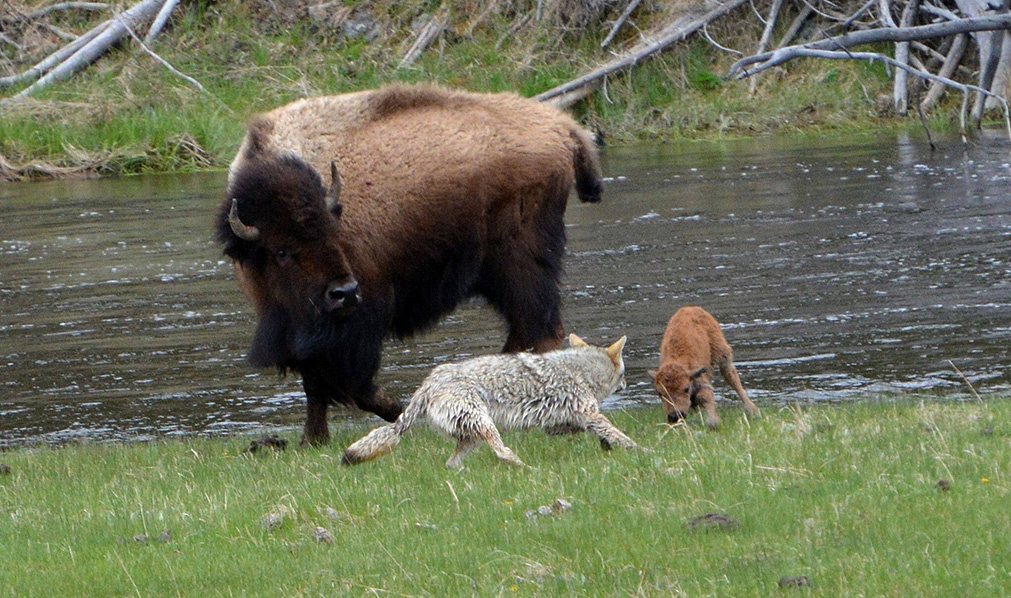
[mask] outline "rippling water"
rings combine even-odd
[[[1011,143],[994,135],[966,152],[952,139],[932,153],[923,141],[892,136],[850,139],[758,140],[610,149],[605,152],[605,201],[597,205],[570,203],[567,215],[569,241],[563,292],[568,329],[600,344],[625,334],[629,388],[606,407],[654,401],[644,371],[655,366],[666,320],[680,305],[701,304],[722,322],[746,387],[757,401],[836,400],[893,392],[967,389],[956,366],[980,393],[1008,390],[1011,375]],[[128,438],[207,433],[301,424],[304,409],[299,380],[248,368],[243,357],[254,328],[254,317],[232,278],[230,266],[210,240],[212,213],[223,191],[224,173],[3,185],[0,194],[0,447],[35,441]],[[379,382],[404,399],[435,363],[498,350],[505,339],[500,320],[477,300],[463,307],[432,332],[409,342],[388,342]],[[717,379],[718,396],[731,396]]]

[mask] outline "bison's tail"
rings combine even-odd
[[[399,444],[401,438],[408,430],[423,410],[420,401],[413,400],[394,423],[382,426],[373,430],[363,437],[352,444],[346,449],[341,461],[345,465],[352,465],[372,460],[392,452]]]
[[[576,127],[570,132],[575,144],[573,159],[575,174],[575,185],[579,199],[583,202],[595,203],[600,201],[603,188],[601,171],[595,145],[589,133],[580,127]]]

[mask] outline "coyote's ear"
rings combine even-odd
[[[628,337],[624,336],[605,350],[611,358],[611,359],[616,361],[620,356],[627,339]]]
[[[590,346],[585,341],[575,334],[570,334],[568,339],[571,347],[583,347]]]
[[[647,374],[655,383],[656,379],[657,373],[655,370],[647,370]]]
[[[690,374],[689,377],[692,381],[696,379],[707,372],[709,368],[703,367]]]

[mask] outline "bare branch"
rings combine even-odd
[[[965,84],[920,70],[885,55],[869,52],[857,52],[814,49],[815,48],[794,46],[790,49],[788,60],[795,58],[804,57],[837,60],[864,60],[872,62],[879,61],[906,72],[922,78],[941,83],[945,85],[962,91],[966,98],[963,102],[962,127],[964,136],[965,127],[964,120],[965,116],[964,112],[968,105],[968,93],[973,92],[993,98],[1003,106],[1008,133],[1011,139],[1011,113],[1008,103],[1005,99],[978,86]]]
[[[178,4],[179,0],[167,0],[156,16],[143,41],[144,44],[150,44],[160,33],[167,23],[172,12]]]
[[[64,61],[99,35],[107,28],[111,21],[107,21],[100,24],[81,36],[76,40],[65,46],[20,74],[7,77],[0,78],[0,89],[36,80]]]
[[[955,37],[948,54],[938,73],[939,77],[950,78],[956,69],[961,60],[968,43],[968,34],[960,34]],[[929,111],[936,103],[940,98],[945,86],[941,83],[934,81],[931,85],[921,105],[922,111]]]
[[[600,45],[602,49],[607,47],[620,30],[631,15],[643,0],[632,0],[626,7],[615,23],[610,31]]]
[[[706,3],[714,8],[703,14],[688,14],[667,25],[653,37],[647,38],[613,60],[584,75],[535,96],[537,100],[544,101],[567,93],[587,85],[595,84],[608,75],[635,64],[698,31],[706,24],[727,14],[747,2],[747,0],[727,0],[722,3],[715,1]]]
[[[810,17],[814,13],[814,9],[809,4],[805,4],[804,7],[791,23],[787,31],[777,46],[777,49],[788,45],[797,35],[805,23]]]
[[[32,21],[48,15],[54,12],[74,10],[93,11],[104,11],[110,9],[109,4],[89,2],[64,2],[45,7],[26,14],[19,15],[16,17],[5,17],[1,20],[8,23],[22,21]]]
[[[143,0],[107,23],[102,31],[64,60],[56,64],[51,70],[28,87],[10,98],[2,101],[5,104],[22,99],[56,81],[66,79],[86,67],[103,54],[117,42],[128,35],[128,30],[140,23],[152,18],[167,0]]]
[[[450,20],[450,14],[447,6],[443,5],[433,14],[429,20],[419,32],[415,41],[399,63],[398,69],[407,67],[414,63],[428,46],[444,31]]]
[[[732,65],[726,76],[736,78],[744,78],[783,63],[797,56],[796,50],[837,50],[870,43],[915,41],[969,32],[998,30],[1011,28],[1011,15],[992,16],[962,19],[941,23],[906,28],[888,29],[875,29],[850,32],[846,34],[817,41],[802,45],[786,47],[745,58]],[[750,69],[751,65],[758,65]]]

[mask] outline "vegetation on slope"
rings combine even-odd
[[[72,79],[44,89],[30,99],[0,108],[0,170],[6,162],[8,175],[69,172],[126,173],[223,167],[231,157],[250,116],[301,97],[371,88],[391,81],[428,82],[480,91],[514,91],[530,97],[605,62],[613,49],[662,24],[670,15],[661,5],[639,10],[608,50],[598,47],[621,7],[616,3],[571,0],[546,3],[554,11],[534,20],[538,4],[533,0],[452,3],[449,28],[409,67],[397,68],[415,33],[439,3],[418,0],[324,3],[323,13],[301,0],[254,1],[188,1],[177,7],[168,29],[157,38],[150,48],[180,72],[199,81],[208,92],[202,93],[133,44],[125,44]],[[748,9],[715,22],[705,33],[608,80],[589,100],[574,107],[578,117],[613,143],[684,138],[708,138],[790,131],[855,130],[889,125],[888,109],[879,99],[890,83],[882,66],[859,63],[798,62],[761,77],[753,94],[747,81],[725,81],[722,77],[737,56],[714,44],[749,52],[756,47],[763,26]],[[61,28],[82,32],[103,16],[68,11],[53,18]],[[17,73],[31,64],[28,54],[2,45],[1,74]],[[34,45],[55,48],[57,41],[37,32]],[[902,126],[919,126],[906,118]]]

